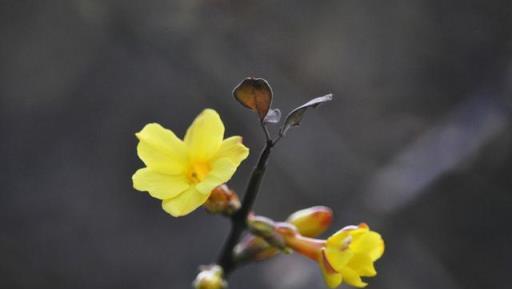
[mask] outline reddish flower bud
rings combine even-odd
[[[321,234],[327,230],[332,223],[333,215],[332,211],[330,208],[323,206],[316,206],[306,209],[300,210],[290,215],[286,221],[296,226],[300,234],[307,237],[315,237]]]
[[[235,212],[240,208],[240,202],[237,194],[226,185],[224,184],[215,188],[210,195],[204,206],[208,212],[216,214],[232,215]]]

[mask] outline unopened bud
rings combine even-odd
[[[232,215],[235,212],[240,208],[240,202],[237,194],[226,185],[224,184],[215,188],[210,195],[204,206],[208,212],[216,214]]]
[[[295,225],[301,235],[308,237],[315,237],[321,234],[327,230],[332,223],[333,215],[332,211],[330,208],[323,206],[316,206],[298,211],[289,216],[288,220],[286,221],[294,225]]]
[[[242,239],[234,248],[234,255],[237,262],[241,263],[253,261],[262,261],[274,256],[278,254],[279,250],[270,245],[263,239],[259,237],[255,236],[251,234],[246,234]]]
[[[276,233],[277,233],[284,238],[292,238],[298,235],[300,235],[296,227],[296,226],[293,225],[289,223],[283,222],[281,222],[276,225]]]
[[[223,289],[227,287],[227,283],[223,278],[223,271],[221,267],[217,265],[211,265],[209,266],[203,266],[200,268],[201,272],[197,276],[193,283],[193,287],[196,289]]]
[[[264,236],[268,236],[272,234],[274,230],[275,224],[272,220],[266,217],[260,216],[255,216],[253,215],[248,217],[248,226],[251,232],[255,233],[259,236],[263,237]]]
[[[248,219],[248,226],[250,231],[255,235],[260,237],[272,246],[277,248],[283,252],[288,253],[289,251],[284,242],[283,238],[276,230],[276,223],[270,219],[262,216],[250,216]]]

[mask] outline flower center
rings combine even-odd
[[[211,169],[209,164],[208,163],[196,162],[197,163],[192,163],[188,171],[187,176],[190,182],[195,184],[201,182],[209,172]]]

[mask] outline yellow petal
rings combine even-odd
[[[231,162],[237,166],[245,159],[246,159],[249,153],[249,149],[243,145],[242,141],[242,137],[238,136],[233,136],[228,138],[223,141],[217,154],[215,158],[219,159],[224,158],[228,158]]]
[[[327,273],[322,266],[321,264],[320,266],[324,280],[326,284],[329,288],[335,288],[339,286],[342,283],[343,279],[342,274],[340,273]]]
[[[331,247],[327,246],[325,250],[325,254],[327,259],[329,263],[336,271],[340,272],[346,265],[352,257],[354,254],[352,251],[348,250],[343,250],[343,251],[336,247],[336,248]]]
[[[216,155],[222,143],[224,132],[224,126],[217,112],[211,109],[206,109],[201,113],[199,114],[188,129],[184,139],[185,143],[189,149],[190,156],[193,161],[207,161]]]
[[[185,176],[179,175],[168,175],[160,173],[149,168],[144,168],[138,170],[132,177],[133,184],[134,188],[140,191],[146,191],[153,197],[159,199],[166,199],[175,197],[182,192],[189,188],[189,184]]]
[[[237,166],[227,158],[215,160],[210,171],[202,181],[196,185],[196,189],[200,192],[204,194],[208,194],[216,187],[228,181],[233,175],[236,170]]]
[[[342,274],[337,272],[333,271],[333,268],[328,268],[329,264],[328,265],[326,258],[325,260],[325,256],[321,256],[319,261],[319,265],[325,282],[328,287],[331,288],[335,288],[339,286],[342,282],[343,278]]]
[[[350,249],[357,253],[361,253],[368,254],[373,261],[379,259],[382,255],[384,251],[384,242],[381,236],[377,232],[371,231],[362,235],[354,240],[350,246]]]
[[[366,287],[368,284],[362,281],[359,275],[353,270],[349,268],[345,267],[341,272],[343,276],[343,280],[350,285],[360,288]]]
[[[374,267],[373,261],[369,255],[358,253],[360,254],[355,254],[350,260],[347,265],[349,267],[359,274],[360,276],[371,277],[376,275],[377,273]]]
[[[183,216],[188,214],[203,204],[208,198],[210,194],[203,194],[198,191],[193,187],[191,187],[174,198],[163,200],[162,204],[162,208],[168,213],[175,217]]]
[[[173,132],[156,123],[149,123],[140,132],[136,133],[139,143],[137,147],[137,151],[139,156],[146,165],[146,166],[163,173],[172,174],[178,174],[182,172],[187,164],[187,153],[185,144],[180,139],[175,136]]]
[[[334,247],[340,247],[343,243],[350,235],[350,232],[358,228],[354,226],[347,226],[330,236],[327,240],[327,246]]]

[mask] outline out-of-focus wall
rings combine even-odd
[[[2,156],[0,206],[0,288],[188,288],[199,265],[213,262],[228,231],[228,222],[220,217],[213,217],[200,210],[185,218],[174,219],[162,212],[158,201],[132,189],[131,174],[143,165],[136,156],[134,133],[154,120],[182,135],[195,115],[208,106],[220,111],[229,135],[240,134],[253,152],[229,184],[241,194],[263,139],[254,116],[233,100],[230,91],[246,75],[268,78],[275,92],[274,105],[285,112],[311,98],[333,91],[336,100],[307,114],[300,128],[292,130],[274,151],[255,211],[280,220],[295,210],[314,205],[328,205],[336,211],[335,228],[364,221],[384,236],[388,249],[377,265],[378,276],[370,280],[369,288],[417,289],[508,288],[507,275],[512,267],[512,234],[509,221],[512,217],[512,130],[511,119],[512,1],[347,0],[335,1],[292,1],[154,0],[142,1],[113,0],[19,1],[0,2],[0,151]],[[230,288],[325,289],[315,263],[294,255],[243,267],[232,276]]]

